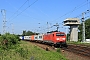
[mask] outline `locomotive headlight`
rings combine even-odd
[[[59,38],[56,39],[59,40]]]
[[[61,38],[64,40],[65,40],[65,38]]]

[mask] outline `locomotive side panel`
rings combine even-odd
[[[53,38],[51,34],[47,34],[43,35],[43,41],[46,42],[53,43],[52,38]]]

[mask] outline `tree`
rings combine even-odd
[[[27,36],[32,35],[34,35],[34,33],[30,31],[27,31],[26,34]]]
[[[70,33],[68,33],[66,39],[67,37],[67,41],[70,41]]]
[[[90,18],[86,20],[85,23],[85,31],[86,39],[90,39]]]
[[[12,47],[16,48],[14,47],[17,43],[18,45],[19,39],[20,38],[16,35],[8,33],[6,33],[0,36],[0,48],[5,49],[11,49]]]
[[[90,17],[89,19],[85,20],[85,37],[86,39],[90,39]],[[83,27],[82,22],[79,26],[79,32],[80,30],[79,35],[79,39],[82,40],[82,30],[83,32],[82,25]]]
[[[21,35],[25,36],[26,34],[26,30],[23,30],[23,34]]]
[[[23,35],[22,33],[23,36],[35,35],[36,34],[31,31],[23,31]]]

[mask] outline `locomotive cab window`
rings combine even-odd
[[[58,34],[57,32],[56,36],[64,36],[66,34]]]

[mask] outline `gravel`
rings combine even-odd
[[[66,51],[62,51],[62,54],[69,60],[90,60],[90,58],[84,57],[71,52]]]

